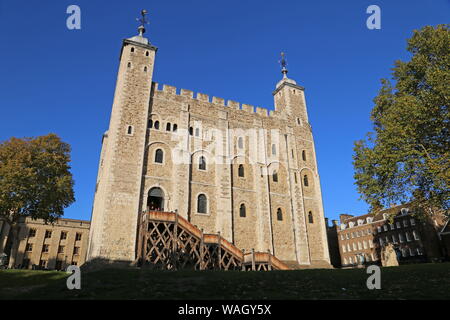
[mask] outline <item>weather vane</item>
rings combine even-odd
[[[282,68],[281,72],[283,73],[285,79],[287,77],[286,75],[288,72],[287,67],[286,69],[287,64],[287,60],[285,58],[285,53],[283,52],[281,52],[281,60],[279,62]]]
[[[141,9],[141,18],[136,18],[137,21],[140,22],[140,26],[138,27],[139,33],[140,37],[141,36],[145,33],[146,30],[144,25],[149,23],[146,17],[147,13],[148,13],[147,10],[143,9],[142,11]]]

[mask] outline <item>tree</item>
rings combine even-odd
[[[74,202],[73,181],[69,166],[70,158],[70,145],[61,141],[57,135],[53,134],[38,137],[19,139],[14,137],[0,144],[0,219],[10,226],[10,235],[8,240],[14,244],[18,236],[20,218],[29,216],[33,219],[42,219],[50,224],[63,215],[65,208]],[[10,266],[13,266],[17,249],[13,244],[10,254]]]
[[[382,79],[382,86],[378,95],[374,100],[375,105],[371,113],[374,131],[369,133],[366,140],[355,141],[353,161],[355,172],[354,176],[358,190],[364,200],[376,211],[392,203],[401,202],[409,202],[416,212],[427,215],[434,212],[429,208],[439,208],[448,213],[450,202],[450,117],[449,110],[450,88],[450,24],[433,27],[429,25],[415,32],[408,42],[407,50],[413,55],[408,62],[396,61],[392,75],[393,85],[388,79]]]

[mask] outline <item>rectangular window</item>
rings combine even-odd
[[[393,230],[395,229],[395,225],[394,224],[390,224],[390,229]]]
[[[402,243],[404,242],[404,239],[403,234],[400,233],[399,236],[399,242]]]
[[[414,219],[410,219],[410,223],[412,227],[413,226],[415,225],[415,220]]]
[[[351,252],[351,248],[350,244],[347,244],[347,251],[350,252]]]
[[[382,230],[380,225],[379,227],[378,225],[377,229],[378,233],[381,233]]]
[[[342,245],[342,249],[343,253],[346,253],[346,249],[345,245]]]
[[[79,241],[80,241],[82,237],[82,234],[80,233],[76,233],[76,239],[74,240]]]
[[[387,225],[383,225],[383,227],[384,231],[388,231],[388,226]]]
[[[414,230],[413,231],[413,236],[415,240],[420,240],[420,239],[417,232]]]
[[[74,253],[74,255],[78,255],[79,253],[79,249],[81,248],[77,247],[74,247],[73,255]]]
[[[369,241],[369,247],[372,248],[373,248],[373,242],[371,241]]]
[[[345,235],[341,234],[341,240],[344,240],[344,236]]]
[[[408,227],[408,220],[404,219],[406,220],[403,220],[403,223],[404,227]]]
[[[36,229],[30,229],[29,232],[29,237],[31,238],[36,236]]]
[[[65,247],[66,246],[59,246],[58,249],[58,253],[64,253]]]
[[[406,238],[407,242],[413,241],[412,240],[410,236],[410,233],[408,232],[406,232]]]
[[[397,243],[397,240],[395,235],[392,235],[392,241],[393,243]]]
[[[46,238],[51,238],[52,234],[52,231],[50,230],[46,230],[45,237]]]
[[[397,221],[396,223],[397,229],[400,229],[401,228],[401,224],[400,221]]]
[[[47,266],[47,260],[40,260],[39,265],[41,268],[46,268]]]
[[[33,248],[33,244],[31,243],[27,243],[26,246],[26,250],[27,252],[31,252]]]
[[[49,245],[48,244],[44,244],[42,250],[43,253],[47,253],[49,250]]]
[[[65,240],[67,237],[67,232],[66,231],[62,231],[61,234],[60,240],[61,238],[61,240]]]

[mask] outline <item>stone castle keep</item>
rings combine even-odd
[[[109,128],[103,136],[102,147],[90,231],[87,260],[98,258],[117,261],[133,261],[137,258],[139,226],[144,212],[153,211],[176,212],[183,218],[208,233],[217,233],[240,249],[270,252],[280,260],[307,267],[330,266],[320,184],[313,137],[307,114],[304,89],[287,76],[287,70],[283,64],[283,76],[274,89],[274,111],[222,99],[166,85],[161,86],[154,82],[153,72],[157,50],[143,35],[146,30],[141,25],[139,35],[123,40],[116,86]]]

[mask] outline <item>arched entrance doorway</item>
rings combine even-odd
[[[155,188],[150,189],[149,194],[148,192],[147,206],[150,211],[154,210],[159,211],[164,211],[164,193],[161,188],[157,187],[153,187]]]

